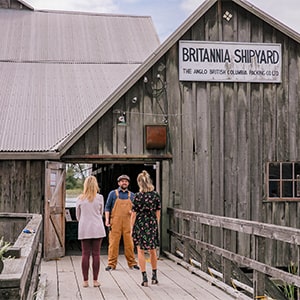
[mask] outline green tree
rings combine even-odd
[[[75,177],[75,171],[73,167],[67,167],[66,178],[66,189],[68,190],[75,189],[77,186],[77,181]],[[72,166],[71,164],[70,166]]]
[[[83,187],[83,183],[87,175],[90,173],[91,165],[83,164],[69,164],[67,165],[66,182],[66,189],[69,190],[78,189],[82,189]]]

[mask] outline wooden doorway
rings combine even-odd
[[[65,185],[66,171],[64,163],[56,162],[51,162],[47,161],[45,169],[45,202],[44,225],[44,260],[56,259],[65,255]]]

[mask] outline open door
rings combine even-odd
[[[47,260],[55,259],[61,257],[65,255],[65,183],[66,175],[65,164],[58,162],[50,162],[46,162],[45,187],[45,199],[44,222],[44,259]]]

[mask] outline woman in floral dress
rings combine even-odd
[[[146,270],[145,250],[149,251],[152,270],[152,284],[158,284],[157,275],[157,258],[156,249],[159,245],[159,236],[158,232],[160,217],[161,202],[159,194],[155,191],[151,178],[147,171],[143,171],[137,176],[137,181],[139,188],[139,192],[135,194],[133,202],[132,214],[131,218],[132,234],[133,240],[138,252],[138,259],[142,274],[142,286],[148,286],[148,282]]]

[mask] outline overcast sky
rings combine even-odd
[[[152,17],[154,24],[162,42],[182,24],[188,17],[204,0],[24,0],[37,9],[68,10],[90,12],[111,13],[137,15],[150,16]],[[247,0],[251,3],[296,31],[300,34],[300,0]]]

